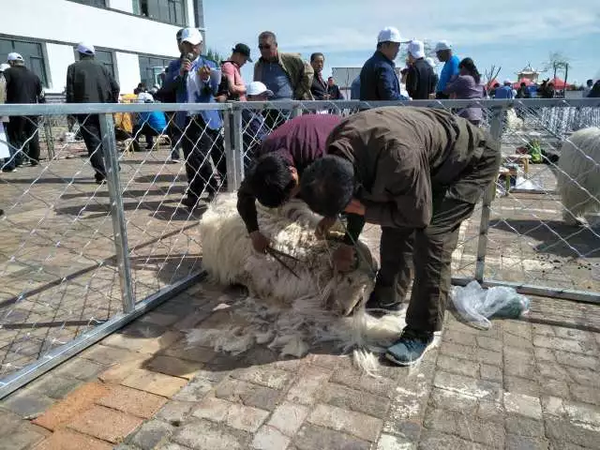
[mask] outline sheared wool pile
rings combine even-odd
[[[235,194],[219,195],[202,217],[199,228],[203,246],[203,266],[215,282],[222,284],[241,284],[248,289],[249,295],[229,299],[224,306],[227,317],[211,327],[202,326],[188,333],[188,344],[211,345],[215,350],[239,354],[258,344],[265,344],[285,355],[301,357],[315,344],[326,342],[333,343],[342,351],[353,351],[356,363],[367,372],[373,372],[377,366],[377,359],[371,352],[378,352],[396,340],[405,325],[403,315],[390,315],[377,319],[364,312],[364,305],[373,287],[377,266],[368,247],[360,242],[358,247],[361,255],[358,269],[348,273],[339,273],[333,270],[331,255],[340,244],[340,238],[316,239],[314,232],[321,217],[311,212],[303,202],[294,200],[277,209],[266,209],[257,204],[260,230],[271,239],[274,248],[298,258],[299,262],[283,257],[284,262],[296,272],[298,279],[270,255],[260,255],[253,251],[246,229],[237,211]]]

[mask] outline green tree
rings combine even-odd
[[[219,54],[217,50],[210,48],[208,48],[205,56],[219,65],[221,65],[222,62],[226,60],[227,59],[220,54]]]
[[[544,64],[543,72],[553,71],[553,79],[556,78],[558,71],[568,72],[569,63],[569,59],[563,53],[559,52],[550,52],[548,60]]]

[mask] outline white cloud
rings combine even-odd
[[[459,55],[465,55],[461,47],[474,55],[484,68],[494,64],[504,66],[502,75],[511,76],[530,60],[535,65],[541,64],[551,50],[563,50],[557,41],[565,40],[570,51],[569,55],[576,66],[572,75],[582,79],[596,72],[598,67],[594,56],[600,46],[600,0],[546,0],[542,2],[530,0],[504,0],[499,3],[482,2],[478,0],[432,0],[412,2],[393,0],[282,0],[271,3],[255,3],[250,9],[248,0],[204,0],[208,45],[227,55],[235,42],[245,42],[252,48],[253,56],[258,57],[257,36],[261,31],[270,30],[277,34],[280,48],[284,51],[299,51],[306,58],[311,52],[320,51],[326,53],[327,71],[331,66],[350,65],[361,65],[375,48],[378,30],[386,26],[396,26],[406,38],[418,38],[434,41],[442,39],[450,40],[457,47]],[[251,67],[245,67],[245,77],[251,77]],[[486,46],[494,47],[494,52],[485,52]],[[554,41],[546,46],[546,41]]]
[[[457,45],[506,43],[515,47],[519,42],[542,41],[546,39],[571,38],[593,33],[600,33],[600,3],[596,0],[547,0],[543,3],[520,0],[505,0],[493,7],[478,0],[432,0],[408,4],[386,0],[356,1],[348,0],[330,1],[322,0],[286,1],[280,0],[275,8],[270,6],[258,7],[251,16],[247,7],[241,15],[229,14],[214,16],[207,14],[209,38],[215,39],[217,45],[231,45],[230,40],[243,39],[252,44],[261,30],[270,29],[276,33],[281,48],[304,49],[327,51],[360,51],[374,49],[378,30],[387,25],[396,26],[405,37],[435,40],[448,39]],[[235,8],[236,1],[205,0],[206,5],[219,2],[219,9]],[[227,29],[228,33],[219,32],[222,26]]]

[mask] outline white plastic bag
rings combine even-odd
[[[0,159],[5,158],[10,158],[10,153],[8,145],[7,138],[5,133],[4,126],[2,122],[0,122]]]
[[[463,319],[473,326],[482,329],[489,329],[492,323],[487,319],[493,316],[512,318],[517,318],[528,311],[530,302],[528,298],[517,293],[514,288],[502,287],[493,287],[489,289],[483,289],[477,281],[473,281],[464,287],[454,287],[452,291],[452,299],[457,311]]]

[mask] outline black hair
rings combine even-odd
[[[310,62],[313,62],[318,56],[322,56],[324,60],[325,58],[325,57],[323,53],[319,52],[314,52],[316,53],[312,53],[310,57]]]
[[[472,59],[467,57],[462,60],[459,64],[459,69],[463,68],[467,70],[468,74],[472,76],[477,84],[479,84],[481,80],[481,76],[473,60]]]
[[[269,31],[263,31],[265,32],[261,32],[258,37],[260,39],[272,39],[276,44],[277,42],[276,36],[273,32]]]
[[[289,199],[292,189],[297,185],[290,171],[290,162],[284,158],[281,154],[275,153],[271,153],[259,157],[247,176],[247,179],[252,190],[258,201],[263,205],[270,208],[279,207]]]
[[[331,155],[327,155],[315,161],[304,171],[300,180],[301,186],[301,195],[303,200],[307,203],[311,210],[326,217],[334,217],[341,213],[351,201],[353,196],[355,183],[354,178],[354,167],[349,161],[340,157]]]

